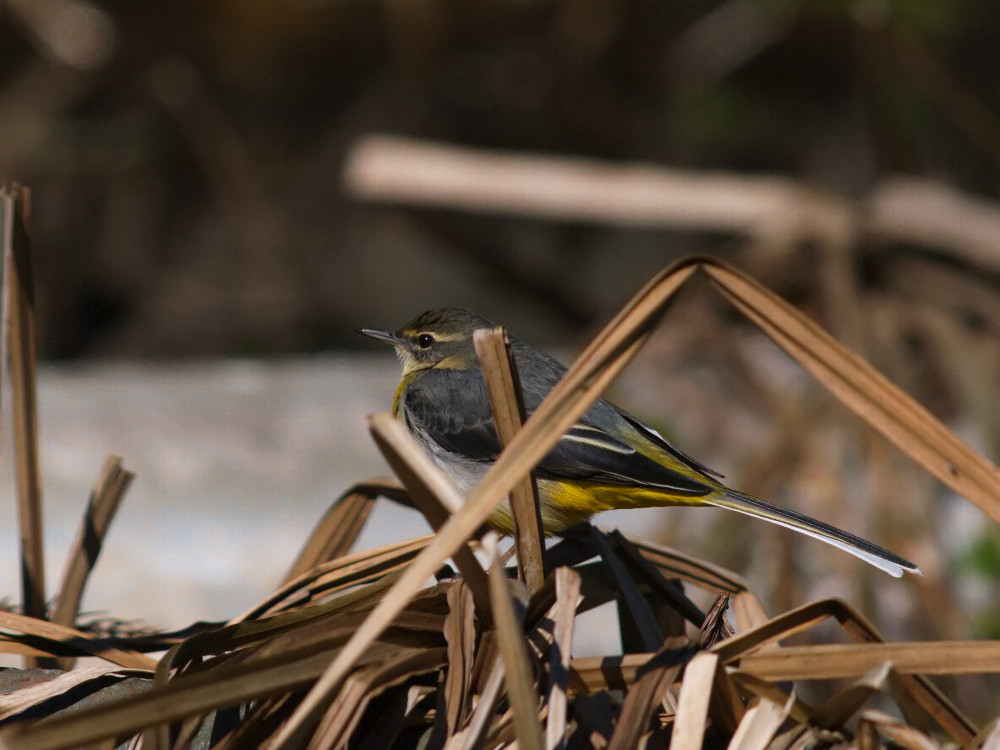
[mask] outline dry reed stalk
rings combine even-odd
[[[38,452],[35,336],[34,331],[34,288],[30,242],[26,227],[30,195],[25,188],[14,186],[0,189],[0,200],[2,204],[4,308],[7,318],[9,342],[10,373],[13,402],[15,473],[19,513],[22,580],[22,601],[25,613],[31,616],[45,618],[46,609],[43,531],[42,526],[42,496]]]
[[[135,475],[121,467],[121,457],[109,456],[90,497],[75,539],[70,549],[63,575],[49,618],[54,623],[69,626],[75,624],[85,586],[100,553],[103,541],[126,491]],[[67,661],[60,665],[64,669],[72,669],[72,661]]]
[[[485,381],[500,445],[504,447],[512,440],[525,419],[525,410],[517,371],[509,339],[501,327],[476,331],[473,340]],[[514,538],[519,574],[530,592],[538,591],[543,585],[546,569],[545,565],[542,523],[534,478],[529,473],[511,489],[510,502],[514,526]]]

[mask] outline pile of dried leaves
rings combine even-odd
[[[401,426],[385,413],[371,417],[371,434],[401,481],[358,484],[339,499],[316,529],[283,585],[258,606],[225,624],[199,624],[174,634],[87,633],[72,627],[82,586],[129,476],[112,460],[95,491],[51,618],[0,612],[0,650],[33,658],[36,667],[81,656],[98,657],[97,665],[65,671],[11,671],[0,704],[0,747],[39,750],[81,746],[166,748],[498,748],[669,747],[679,750],[726,745],[737,750],[817,746],[999,748],[1000,724],[978,729],[929,682],[927,675],[1000,672],[1000,642],[887,643],[864,618],[841,600],[820,600],[770,619],[740,577],[683,554],[582,526],[545,549],[541,541],[529,472],[629,360],[661,317],[677,289],[695,272],[705,273],[718,289],[848,406],[948,486],[1000,520],[999,471],[856,356],[751,279],[711,259],[692,259],[665,270],[636,295],[578,359],[564,379],[522,428],[516,377],[502,329],[476,334],[504,452],[471,497],[462,498]],[[423,513],[436,533],[371,551],[349,552],[378,497],[412,504]],[[576,616],[611,601],[616,602],[623,655],[573,659],[571,649]],[[514,510],[516,565],[510,568],[483,520],[508,495]],[[845,642],[789,646],[788,638],[832,619],[841,625]],[[830,698],[815,707],[799,699],[794,684],[808,680],[845,680]],[[716,596],[707,615],[693,601],[696,591]],[[158,661],[144,655],[167,650]]]

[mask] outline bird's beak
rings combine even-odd
[[[393,346],[399,346],[403,343],[395,333],[379,329],[373,329],[363,328],[356,331],[358,333],[381,342],[389,344]]]

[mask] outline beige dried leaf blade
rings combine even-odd
[[[553,574],[556,591],[556,601],[553,607],[552,642],[550,646],[546,733],[546,745],[549,750],[555,750],[564,746],[567,727],[567,709],[568,705],[567,684],[576,611],[581,599],[580,591],[581,581],[579,573],[568,567],[558,567]]]
[[[861,614],[839,599],[826,599],[807,604],[778,616],[756,628],[719,643],[712,650],[720,655],[724,663],[732,664],[739,658],[741,664],[750,656],[762,660],[779,656],[787,649],[762,649],[766,646],[813,627],[829,619],[835,619],[853,637],[862,642],[884,644],[885,639]],[[960,744],[964,744],[976,734],[976,727],[922,674],[908,674],[901,677],[903,683],[916,701],[932,718]],[[827,670],[838,670],[839,657],[834,654],[820,656],[809,673],[815,673],[820,666]],[[870,662],[849,675],[857,677],[872,667]],[[857,644],[849,648],[858,649]]]
[[[655,608],[661,628],[666,628],[665,635],[680,635],[684,633],[685,620],[700,628],[705,620],[705,613],[686,594],[680,581],[665,577],[659,566],[651,562],[643,553],[638,546],[618,531],[614,530],[606,534],[617,554],[635,580],[650,586],[647,595]]]
[[[783,689],[774,683],[745,672],[734,670],[729,673],[734,685],[748,698],[756,697],[765,698],[774,703],[783,704],[790,696]],[[797,698],[796,697],[789,710],[788,718],[797,723],[801,724],[810,722],[814,709]]]
[[[843,644],[822,644],[806,646],[790,646],[745,656],[737,660],[740,669],[769,680],[779,681],[803,679],[834,679],[855,677],[877,667],[883,662],[890,661],[900,673],[935,675],[981,674],[1000,674],[1000,641],[943,641]]]
[[[376,444],[394,471],[408,488],[413,501],[435,531],[439,531],[453,514],[461,508],[463,499],[459,492],[423,448],[401,423],[387,413],[383,412],[370,416],[369,421],[370,432]],[[453,552],[453,559],[467,582],[478,607],[483,611],[487,611],[489,606],[489,591],[486,573],[468,545],[461,545]]]
[[[479,702],[473,711],[466,725],[448,740],[445,746],[445,750],[471,750],[481,746],[481,739],[489,728],[490,721],[493,716],[494,707],[500,697],[504,684],[505,673],[503,661],[497,654],[493,661],[480,695]]]
[[[63,576],[49,618],[53,622],[71,627],[75,623],[80,601],[89,575],[96,563],[103,541],[125,493],[134,478],[134,474],[122,468],[122,458],[117,456],[109,456],[94,487],[79,529],[68,554]]]
[[[748,585],[742,577],[726,569],[677,550],[658,544],[642,540],[628,539],[646,558],[670,577],[677,578],[717,593],[737,594],[748,590]]]
[[[165,685],[173,672],[220,654],[231,654],[257,646],[256,656],[265,656],[295,647],[312,637],[309,628],[318,623],[328,642],[339,637],[341,644],[363,620],[380,595],[394,582],[395,578],[390,574],[373,583],[342,595],[330,601],[253,621],[237,621],[222,627],[191,636],[171,649],[157,664],[157,683]],[[291,641],[284,639],[286,634]]]
[[[618,598],[619,622],[623,646],[626,653],[641,651],[655,651],[664,641],[664,635],[650,604],[639,590],[636,581],[608,542],[604,535],[595,529],[593,533],[600,557],[610,572]]]
[[[780,702],[764,696],[753,706],[746,711],[731,740],[727,750],[765,750],[788,717],[796,703],[794,691]]]
[[[447,736],[452,736],[464,722],[471,707],[472,673],[476,640],[475,612],[470,590],[464,582],[460,582],[448,589],[447,596],[449,611],[444,623],[444,635],[448,648],[447,671],[444,682],[442,698],[445,706]]]
[[[690,640],[685,637],[676,636],[667,639],[656,654],[645,664],[637,675],[637,679],[628,690],[607,750],[627,750],[638,746],[640,737],[649,729],[652,718],[669,689],[677,680],[680,673],[694,653]]]
[[[156,687],[143,695],[99,706],[37,724],[14,725],[0,733],[0,746],[17,750],[57,750],[111,737],[121,736],[166,722],[182,721],[192,716],[203,715],[218,708],[281,695],[316,681],[338,649],[364,618],[346,624],[337,618],[343,628],[339,633],[327,628],[323,639],[308,641],[299,634],[286,640],[287,647],[260,648],[250,652],[245,659],[230,659],[211,669],[186,674]],[[440,622],[435,629],[422,621],[418,612],[400,616],[399,628],[404,629],[409,625],[408,616],[416,618],[416,631],[411,640],[437,640],[438,647],[409,647],[379,642],[373,645],[358,663],[359,668],[374,664],[391,663],[403,651],[426,653],[440,651],[439,663],[443,663],[445,650],[440,645]],[[424,633],[437,632],[437,639],[427,639]]]
[[[400,648],[379,661],[357,670],[349,677],[345,687],[330,706],[308,745],[309,750],[344,746],[358,724],[370,701],[387,689],[412,678],[440,668],[447,661],[447,650],[443,648],[426,649]]]
[[[59,648],[67,645],[77,649],[79,653],[98,657],[117,665],[131,669],[152,670],[156,668],[156,661],[145,655],[138,652],[112,647],[95,639],[91,635],[75,629],[27,616],[0,610],[0,627],[33,637],[32,645],[41,648],[46,641],[52,643],[54,647]],[[63,655],[62,650],[52,652],[55,656]],[[17,635],[8,635],[12,639],[16,639]]]
[[[1000,469],[968,446],[923,407],[888,380],[859,356],[842,345],[815,323],[747,275],[714,260],[704,260],[701,267],[728,299],[850,409],[882,433],[913,460],[945,484],[974,503],[995,520],[1000,522]]]
[[[318,566],[285,584],[249,610],[231,620],[230,624],[256,619],[286,609],[294,608],[295,601],[312,602],[317,595],[329,595],[348,587],[370,582],[401,570],[432,540],[431,534],[340,557],[335,560]]]
[[[96,681],[106,683],[109,678],[125,679],[129,677],[150,677],[149,670],[133,670],[110,666],[98,666],[81,668],[66,672],[49,680],[20,689],[12,693],[0,696],[0,721],[6,721],[35,706],[52,698],[78,688],[87,682]]]
[[[246,700],[280,694],[307,684],[318,676],[331,658],[330,652],[318,652],[291,664],[284,656],[250,665],[240,665],[195,675],[152,690],[141,696],[126,699],[36,724],[16,724],[0,732],[0,746],[14,750],[58,750],[128,734],[159,723],[176,721],[223,706],[235,705]]]
[[[738,593],[732,598],[730,611],[738,632],[745,632],[758,627],[762,625],[770,619],[759,599],[751,592],[747,590]]]
[[[913,727],[925,732],[927,731],[924,715],[919,709],[901,678],[899,669],[890,661],[882,661],[848,686],[831,697],[816,709],[813,714],[813,723],[817,726],[828,729],[841,729],[865,704],[875,693],[892,696],[906,721]]]
[[[539,697],[527,649],[522,625],[515,611],[507,578],[499,559],[495,534],[491,532],[484,539],[484,546],[492,561],[489,576],[491,609],[498,646],[504,665],[506,692],[511,705],[519,748],[526,750],[544,750],[545,744],[538,719]]]
[[[45,618],[46,610],[42,493],[38,433],[35,319],[35,300],[32,251],[27,225],[30,212],[30,190],[18,185],[4,185],[0,191],[0,262],[3,266],[2,278],[4,343],[12,396],[15,484],[19,523],[23,611],[29,616]]]
[[[678,702],[678,707],[671,736],[670,750],[701,750],[703,746],[717,670],[722,667],[718,655],[710,651],[704,651],[695,655],[686,668]]]
[[[502,327],[475,330],[473,339],[490,402],[499,443],[502,448],[511,442],[525,419],[525,411],[516,364],[513,358],[510,340]],[[545,577],[544,535],[535,481],[531,473],[526,473],[513,487],[510,494],[510,505],[513,518],[515,543],[519,575],[531,593],[542,587]]]
[[[367,481],[355,484],[338,497],[317,524],[286,576],[284,583],[288,584],[322,564],[339,558],[347,554],[360,533],[378,497],[386,497],[408,505],[408,494],[399,482],[391,479],[374,478]]]
[[[869,709],[860,714],[861,723],[873,726],[879,734],[883,735],[893,744],[906,750],[942,750],[943,746],[940,742],[904,723],[895,717],[882,712]]]

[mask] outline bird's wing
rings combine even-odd
[[[546,457],[537,469],[539,476],[576,479],[625,486],[638,486],[686,496],[703,496],[713,491],[714,486],[698,478],[660,463],[645,455],[599,426],[586,421],[574,425]]]
[[[628,422],[644,437],[654,443],[661,449],[683,463],[688,465],[707,475],[713,476],[722,480],[725,476],[719,472],[708,467],[692,458],[678,449],[668,441],[656,430],[643,423],[630,414],[609,404],[617,411],[620,416]]]
[[[553,479],[570,479],[626,486],[640,486],[688,496],[704,496],[716,488],[708,481],[702,481],[695,475],[700,471],[693,466],[692,476],[656,462],[594,422],[592,410],[582,421],[573,426],[536,468],[536,476]],[[431,370],[411,384],[404,399],[404,410],[411,427],[421,431],[446,451],[471,459],[487,462],[496,459],[500,449],[484,384],[478,373],[450,370]],[[613,423],[627,430],[629,425],[605,402],[599,402],[599,411],[604,423],[612,413]]]
[[[447,452],[459,454],[466,458],[486,462],[494,460],[499,453],[500,448],[483,379],[479,374],[465,371],[431,369],[418,378],[407,388],[403,401],[404,413],[411,429],[422,432]]]

